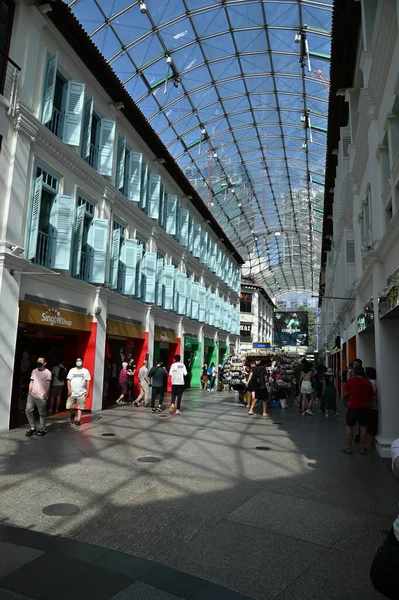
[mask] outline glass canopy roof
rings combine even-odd
[[[72,0],[70,7],[164,143],[245,260],[244,274],[263,284],[272,297],[291,290],[318,291],[320,265],[329,80],[330,40],[332,0],[144,0]]]

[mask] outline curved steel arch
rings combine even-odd
[[[295,289],[316,292],[318,288],[323,207],[323,190],[329,82],[323,71],[328,72],[332,0],[211,0],[205,5],[197,0],[145,0],[146,9],[140,12],[141,0],[72,0],[70,6],[196,189],[215,214],[226,233],[246,260],[245,273],[253,275],[273,296]]]

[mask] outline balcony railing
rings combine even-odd
[[[7,113],[14,116],[17,100],[18,82],[21,69],[17,64],[12,61],[9,57],[0,52],[0,93],[6,100],[8,104],[8,108]]]
[[[39,230],[38,234],[36,256],[33,260],[34,263],[41,266],[48,267],[49,251],[49,236]]]
[[[46,124],[46,125],[50,131],[58,137],[61,138],[62,136],[63,121],[64,117],[62,113],[57,109],[53,106],[53,112],[51,120]]]

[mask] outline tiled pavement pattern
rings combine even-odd
[[[197,391],[186,392],[182,416],[154,415],[146,408],[120,407],[86,418],[80,430],[70,426],[66,414],[51,420],[49,435],[42,438],[25,438],[25,429],[0,434],[0,599],[81,600],[175,600],[179,599],[226,600],[249,598],[257,600],[374,600],[383,598],[372,589],[368,575],[371,560],[398,510],[399,489],[386,463],[373,454],[348,456],[338,453],[343,443],[343,416],[327,420],[320,414],[303,419],[294,408],[272,411],[270,420],[248,416],[235,395]],[[43,507],[59,502],[76,504],[81,511],[69,517],[46,516]],[[162,459],[156,463],[138,462],[137,458],[150,455]],[[267,446],[269,451],[257,450],[256,446]]]

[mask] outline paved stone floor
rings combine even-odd
[[[370,600],[383,598],[373,590],[368,577],[370,562],[398,510],[399,489],[386,464],[374,454],[349,456],[338,453],[343,443],[343,416],[326,420],[321,413],[302,419],[295,408],[271,411],[271,418],[249,417],[234,395],[194,391],[186,392],[182,416],[154,415],[147,408],[119,407],[86,418],[80,430],[70,426],[65,414],[51,420],[49,435],[42,438],[26,438],[24,428],[0,435],[1,492],[0,551],[0,599],[83,600],[176,600],[180,598],[202,600],[230,600],[248,598],[259,600]],[[77,505],[80,511],[71,516],[46,516],[42,508],[59,502]],[[139,462],[139,457],[159,457],[159,462]]]

